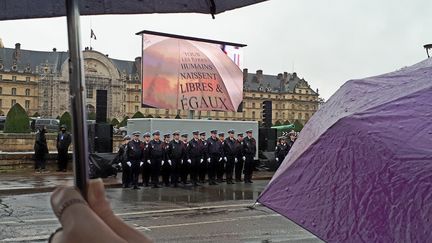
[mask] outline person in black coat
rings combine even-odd
[[[203,184],[205,183],[205,179],[207,172],[208,165],[207,158],[208,158],[207,147],[206,132],[202,131],[199,135],[200,135],[200,139],[202,143],[202,149],[201,153],[202,155],[200,160],[199,173],[199,181],[202,185]]]
[[[168,162],[171,163],[171,182],[175,188],[176,187],[177,187],[180,174],[181,170],[181,166],[182,160],[186,151],[182,141],[180,141],[180,132],[176,130],[173,134],[173,140],[169,142],[167,153]]]
[[[244,155],[244,150],[243,133],[238,133],[236,142],[235,147],[235,181],[238,182],[242,182],[241,175],[243,171],[244,162],[246,158]]]
[[[144,139],[143,143],[144,147],[143,164],[141,167],[143,186],[148,187],[149,185],[151,173],[151,163],[149,155],[149,150],[150,136],[151,136],[149,132],[145,132],[143,136]]]
[[[236,153],[236,140],[234,136],[235,131],[232,129],[228,131],[229,136],[225,140],[223,144],[224,152],[224,159],[226,162],[225,173],[226,171],[226,180],[227,184],[235,184],[233,181],[233,172],[235,163]]]
[[[138,185],[138,181],[140,173],[140,169],[143,163],[144,147],[144,146],[143,142],[139,139],[141,134],[138,130],[131,135],[133,135],[133,139],[132,140],[128,142],[126,150],[127,156],[127,160],[131,165],[131,173],[133,189],[139,189]]]
[[[188,156],[187,151],[189,144],[188,138],[188,134],[186,133],[185,133],[181,135],[182,139],[182,144],[183,148],[185,151],[184,155],[181,161],[181,173],[180,178],[183,185],[185,185],[189,182],[187,182],[187,178],[190,172],[190,164],[189,162],[191,161]]]
[[[48,154],[48,150],[46,138],[45,133],[46,135],[46,131],[45,127],[41,127],[43,128],[39,128],[36,134],[35,142],[34,146],[35,158],[35,169],[36,173],[38,173],[45,172],[46,154]]]
[[[57,136],[56,145],[58,153],[58,159],[57,157],[58,163],[58,167],[57,171],[60,172],[60,171],[65,172],[67,171],[68,155],[68,150],[70,145],[72,141],[71,136],[66,130],[67,129],[66,125],[61,125],[60,130],[60,131]]]
[[[190,140],[188,145],[187,148],[187,152],[188,158],[187,162],[190,163],[190,177],[192,182],[194,186],[198,185],[199,172],[199,168],[202,156],[202,146],[203,146],[202,142],[199,138],[199,131],[193,131],[193,139]]]
[[[222,157],[223,155],[223,151],[222,142],[217,137],[217,130],[212,130],[211,132],[211,136],[207,141],[207,149],[208,157],[207,159],[208,163],[208,167],[209,185],[217,185],[216,180],[215,182],[216,172],[218,167],[218,163],[221,163],[223,159]]]
[[[286,138],[284,137],[280,137],[279,140],[279,142],[276,147],[275,152],[275,157],[278,168],[288,153],[289,151],[289,147],[287,143],[286,142]]]
[[[245,155],[244,176],[244,182],[247,183],[253,183],[252,180],[252,175],[254,167],[254,157],[256,153],[256,142],[255,138],[253,138],[252,134],[252,130],[247,130],[249,131],[246,131],[247,136],[244,140],[244,151]]]
[[[160,140],[160,131],[156,131],[154,132],[153,133],[153,138],[154,139],[149,142],[148,153],[151,163],[151,175],[152,187],[154,188],[158,188],[159,186],[159,178],[161,167],[162,164],[165,163],[164,159],[166,158],[165,153],[166,152],[164,146],[163,142]]]
[[[130,187],[131,181],[131,164],[132,163],[127,160],[127,152],[126,152],[128,144],[131,139],[129,135],[127,135],[123,138],[123,142],[119,147],[119,148],[117,156],[117,161],[120,165],[122,169],[122,184],[123,188],[127,188]]]

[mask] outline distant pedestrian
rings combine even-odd
[[[60,131],[57,136],[56,145],[58,153],[58,159],[57,157],[58,163],[58,167],[57,172],[67,172],[68,154],[69,147],[72,141],[71,139],[71,135],[67,132],[67,128],[64,124],[60,126]]]
[[[131,163],[127,158],[127,148],[128,144],[131,139],[130,135],[126,135],[123,139],[123,143],[119,146],[119,148],[117,156],[117,160],[120,165],[122,169],[122,184],[123,188],[129,188],[131,183]]]
[[[243,133],[238,133],[237,136],[235,154],[235,181],[238,182],[242,182],[241,176],[243,172],[243,170],[244,162],[246,158],[244,152],[244,148]]]
[[[287,143],[286,142],[286,138],[282,136],[278,139],[279,141],[276,147],[275,152],[275,157],[277,165],[278,168],[288,153],[289,151],[289,147]]]
[[[224,159],[226,162],[225,173],[226,171],[226,180],[227,184],[235,184],[233,180],[233,174],[235,162],[236,154],[236,140],[234,137],[235,132],[232,128],[228,131],[229,137],[225,139],[223,146],[224,150]]]
[[[46,164],[46,155],[48,154],[48,150],[46,138],[46,131],[45,127],[42,127],[37,130],[34,147],[35,157],[35,172],[38,173],[45,172]]]
[[[255,138],[253,138],[252,134],[252,130],[247,130],[246,132],[247,136],[244,140],[244,151],[245,155],[244,176],[244,182],[247,183],[253,183],[252,181],[252,177],[254,166],[254,159],[256,152],[256,142]]]
[[[143,148],[144,150],[144,146],[142,142],[139,138],[141,133],[138,131],[136,131],[132,133],[133,137],[132,140],[128,142],[127,149],[126,148],[127,156],[127,160],[131,165],[131,171],[132,183],[133,189],[139,189],[138,185],[138,181],[141,167],[143,162],[142,163],[144,153]]]

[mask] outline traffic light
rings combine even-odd
[[[272,102],[271,100],[267,100],[263,102],[263,127],[271,127],[272,125]]]

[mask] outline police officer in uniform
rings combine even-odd
[[[183,185],[186,185],[187,183],[187,179],[189,172],[190,165],[189,161],[190,161],[188,156],[187,149],[189,145],[188,139],[188,135],[189,134],[185,133],[181,135],[182,139],[182,144],[183,148],[185,151],[184,155],[181,161],[181,173],[180,178]]]
[[[139,189],[138,184],[138,180],[140,172],[140,168],[143,158],[143,153],[144,155],[143,148],[143,144],[141,140],[140,142],[140,134],[142,134],[138,131],[136,131],[132,133],[133,137],[134,138],[130,141],[128,143],[126,151],[127,151],[127,158],[129,163],[130,161],[131,165],[131,174],[133,189]]]
[[[241,175],[243,171],[244,162],[246,158],[244,154],[244,150],[243,133],[238,133],[237,136],[237,138],[235,146],[236,150],[235,148],[235,181],[238,182],[242,182]]]
[[[166,133],[165,135],[164,133],[164,141],[162,144],[162,146],[164,150],[164,154],[165,156],[163,160],[161,169],[162,179],[162,180],[166,187],[170,186],[170,177],[172,168],[172,162],[168,157],[168,149],[170,141],[170,133]]]
[[[233,173],[236,156],[236,140],[234,137],[235,131],[231,128],[228,132],[229,136],[230,137],[226,138],[223,144],[224,152],[224,159],[226,162],[226,169],[225,167],[226,175],[226,180],[227,184],[235,184],[233,180]]]
[[[224,132],[219,132],[218,134],[218,138],[222,145],[222,151],[221,158],[222,158],[217,165],[216,174],[218,183],[222,183],[224,181],[223,176],[225,172],[225,165],[227,161],[227,157],[225,157],[224,152],[224,147],[225,139]]]
[[[171,182],[175,188],[178,184],[178,179],[180,174],[181,168],[181,163],[185,153],[186,152],[182,141],[180,141],[180,132],[176,130],[173,134],[174,139],[169,143],[167,153],[168,161],[171,161]]]
[[[207,146],[208,156],[207,160],[209,164],[208,165],[209,186],[210,185],[217,185],[216,181],[215,180],[216,172],[218,164],[222,161],[223,150],[221,141],[217,138],[217,130],[212,130],[211,132],[211,136],[207,141]]]
[[[131,179],[131,164],[132,163],[127,160],[127,152],[126,154],[127,146],[131,138],[129,135],[125,135],[123,139],[123,143],[119,146],[118,154],[117,155],[118,161],[122,169],[122,184],[123,188],[127,188],[130,187]]]
[[[199,170],[199,182],[202,184],[204,184],[208,166],[207,158],[208,158],[206,134],[207,133],[203,131],[198,135],[200,135],[200,139],[202,143],[202,147],[200,163]]]
[[[144,149],[143,162],[144,162],[141,168],[142,174],[143,186],[148,187],[149,185],[150,178],[151,174],[151,163],[149,155],[149,148],[150,138],[150,134],[151,133],[147,132],[143,134],[144,142],[143,140]]]
[[[297,137],[296,138],[296,133],[293,131],[289,133],[289,138],[290,138],[287,144],[288,144],[289,150],[290,150],[295,142]]]
[[[275,152],[275,157],[277,164],[278,168],[288,153],[289,151],[289,147],[287,143],[286,142],[286,138],[283,136],[279,138],[279,142],[276,147]]]
[[[165,155],[165,151],[163,147],[163,143],[160,139],[160,131],[157,130],[153,132],[153,138],[149,143],[149,148],[148,146],[150,160],[151,162],[151,177],[152,187],[154,188],[158,188],[159,186],[159,177],[160,173],[161,165],[164,161]]]
[[[252,130],[247,130],[246,133],[247,135],[245,139],[244,137],[244,151],[245,155],[244,176],[244,182],[247,183],[253,183],[251,179],[252,179],[252,175],[254,166],[254,157],[256,153],[256,142],[255,138],[253,138],[252,134]]]
[[[193,139],[190,140],[187,148],[188,160],[189,164],[190,162],[190,175],[191,181],[195,187],[196,186],[198,185],[198,179],[200,162],[202,157],[201,151],[202,153],[202,143],[200,139],[199,138],[199,131],[193,131]]]

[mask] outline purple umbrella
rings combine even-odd
[[[262,204],[287,217],[325,241],[330,242],[432,242],[432,57],[415,65],[388,74],[357,80],[350,80],[339,89],[307,123],[294,146],[258,200]]]

